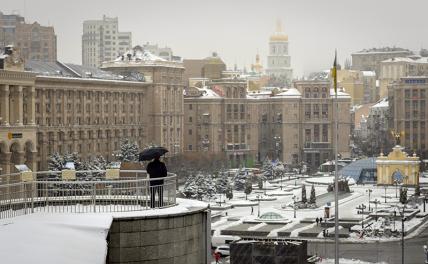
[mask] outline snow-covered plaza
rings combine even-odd
[[[215,230],[214,237],[223,234],[241,234],[245,237],[257,236],[274,237],[282,237],[285,233],[286,237],[295,237],[311,239],[323,239],[323,230],[326,229],[327,235],[334,237],[334,221],[335,209],[333,200],[335,195],[327,192],[327,185],[333,181],[333,177],[327,176],[325,177],[303,177],[296,180],[284,180],[282,187],[279,183],[271,184],[267,183],[262,190],[254,185],[251,194],[246,195],[243,191],[234,191],[233,196],[230,200],[223,196],[221,207],[218,196],[216,202],[210,202],[213,215],[217,215],[219,220],[212,223],[212,229]],[[398,235],[401,231],[401,214],[403,210],[403,206],[399,201],[400,186],[378,186],[371,184],[357,185],[350,181],[350,193],[339,195],[339,222],[343,224],[343,239],[358,242],[374,240],[391,240],[398,239]],[[408,218],[404,223],[404,231],[406,235],[410,235],[427,219],[420,199],[417,203],[409,202],[406,206],[404,215]],[[294,203],[298,204],[302,198],[302,188],[304,184],[308,195],[313,185],[315,190],[317,201],[315,206],[304,208],[293,207]],[[274,213],[279,215],[279,219],[259,219],[268,213]],[[410,198],[414,190],[410,188],[407,194]],[[330,217],[326,218],[326,210],[330,210]],[[322,218],[323,223],[317,223],[316,218]],[[360,231],[364,225],[364,232]],[[262,230],[266,232],[256,232]]]

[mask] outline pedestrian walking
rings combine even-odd
[[[216,264],[218,264],[221,258],[221,256],[219,252],[215,252],[214,254],[214,258],[216,262]]]
[[[254,209],[252,205],[251,208],[251,215],[253,215]]]
[[[163,205],[163,188],[164,180],[162,179],[158,180],[154,180],[152,179],[162,178],[167,176],[167,171],[166,167],[164,163],[160,161],[160,155],[156,155],[153,161],[148,164],[146,170],[150,177],[150,207],[153,208],[158,207],[162,207]],[[158,202],[156,205],[156,192],[158,195]]]
[[[316,221],[316,225],[318,226],[320,220],[317,216]]]
[[[322,224],[322,222],[323,218],[321,216],[319,220],[320,224]]]

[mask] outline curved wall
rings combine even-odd
[[[129,264],[133,263],[180,264],[196,264],[207,263],[208,252],[207,241],[207,235],[210,229],[209,218],[209,209],[199,209],[184,213],[165,215],[119,218],[114,218],[108,237],[108,250],[107,263],[124,263]]]

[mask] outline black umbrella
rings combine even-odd
[[[144,161],[151,160],[158,156],[161,156],[168,152],[168,151],[166,148],[162,147],[149,147],[151,148],[144,149],[139,155],[139,161]]]

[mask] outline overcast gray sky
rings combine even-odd
[[[421,47],[428,47],[428,21],[427,16],[428,0],[358,0],[353,1],[343,0],[174,0],[73,0],[69,1],[55,0],[2,0],[0,10],[4,13],[15,11],[26,17],[27,22],[37,21],[43,25],[54,25],[58,40],[58,59],[65,62],[81,63],[81,45],[82,21],[90,19],[101,19],[103,14],[119,18],[119,30],[124,31],[131,31],[133,35],[133,45],[148,42],[171,46],[175,54],[187,58],[204,58],[216,50],[231,69],[236,62],[240,68],[255,61],[255,55],[258,50],[265,66],[268,49],[268,39],[275,29],[276,18],[282,19],[284,29],[289,36],[291,61],[297,77],[310,72],[329,68],[333,62],[334,48],[338,49],[338,58],[341,63],[353,52],[366,48],[385,46],[397,46],[419,51]]]

